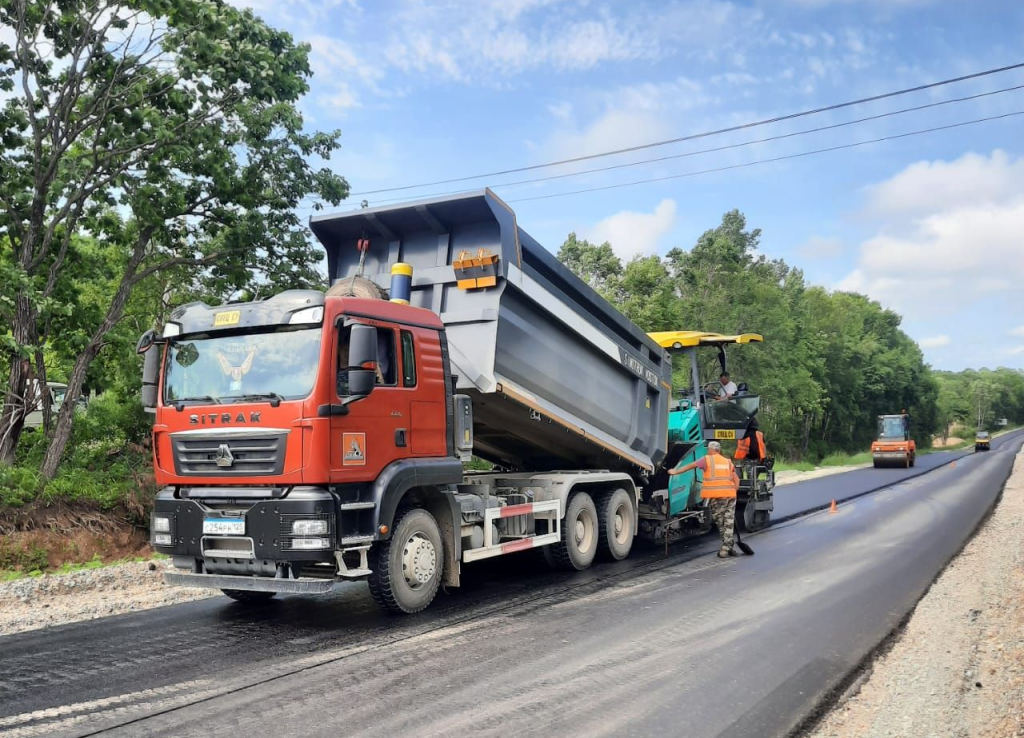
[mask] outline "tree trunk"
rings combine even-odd
[[[135,246],[133,255],[126,268],[125,274],[111,301],[103,320],[92,335],[84,350],[77,357],[70,376],[64,402],[58,416],[53,435],[40,468],[41,475],[46,479],[54,478],[61,462],[72,431],[75,408],[82,391],[87,370],[100,351],[108,334],[122,317],[132,291],[136,283],[136,273],[151,237],[151,231],[146,231],[140,237]]]
[[[0,464],[10,465],[14,462],[16,449],[24,426],[27,408],[27,399],[31,369],[31,362],[18,356],[13,356],[0,421]],[[16,298],[16,306],[12,328],[12,336],[19,347],[32,345],[35,332],[35,311],[29,299],[21,292]]]
[[[47,480],[55,478],[73,428],[74,414],[88,368],[99,352],[102,338],[93,337],[83,353],[78,356],[70,375],[64,401],[60,409],[50,442],[40,469],[41,475]]]

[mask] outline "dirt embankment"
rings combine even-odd
[[[955,738],[1005,738],[1024,735],[1024,454],[1020,455],[995,511],[961,553],[937,579],[886,653],[873,664],[858,692],[847,701],[835,707],[805,738],[856,738],[880,736]]]
[[[43,572],[58,568],[65,564],[75,564],[97,560],[106,562],[147,556],[149,552],[147,531],[137,522],[148,516],[144,513],[122,509],[105,511],[86,505],[60,505],[46,506],[34,503],[25,507],[0,509],[0,570],[11,570],[24,572]]]

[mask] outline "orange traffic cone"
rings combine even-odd
[[[956,468],[956,461],[953,461],[952,464],[952,468]]]
[[[835,499],[833,499],[831,503],[831,505],[829,511],[830,514],[835,514],[837,511],[837,504]]]

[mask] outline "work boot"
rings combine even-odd
[[[735,548],[730,548],[728,551],[728,556],[733,557],[738,557],[739,555]]]
[[[735,556],[735,554],[732,550],[728,548],[722,547],[718,553],[718,558],[726,558],[730,556]]]

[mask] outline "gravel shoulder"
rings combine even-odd
[[[21,579],[0,583],[0,636],[52,626],[132,612],[215,596],[220,593],[204,589],[170,587],[163,582],[163,571],[171,566],[166,560],[157,560],[122,564],[61,574]]]
[[[803,736],[807,738],[859,738],[863,736],[921,736],[925,738],[1004,738],[1024,735],[1024,452],[1016,457],[1013,472],[993,513],[961,552],[938,578],[888,648],[860,677],[857,692],[834,708]]]

